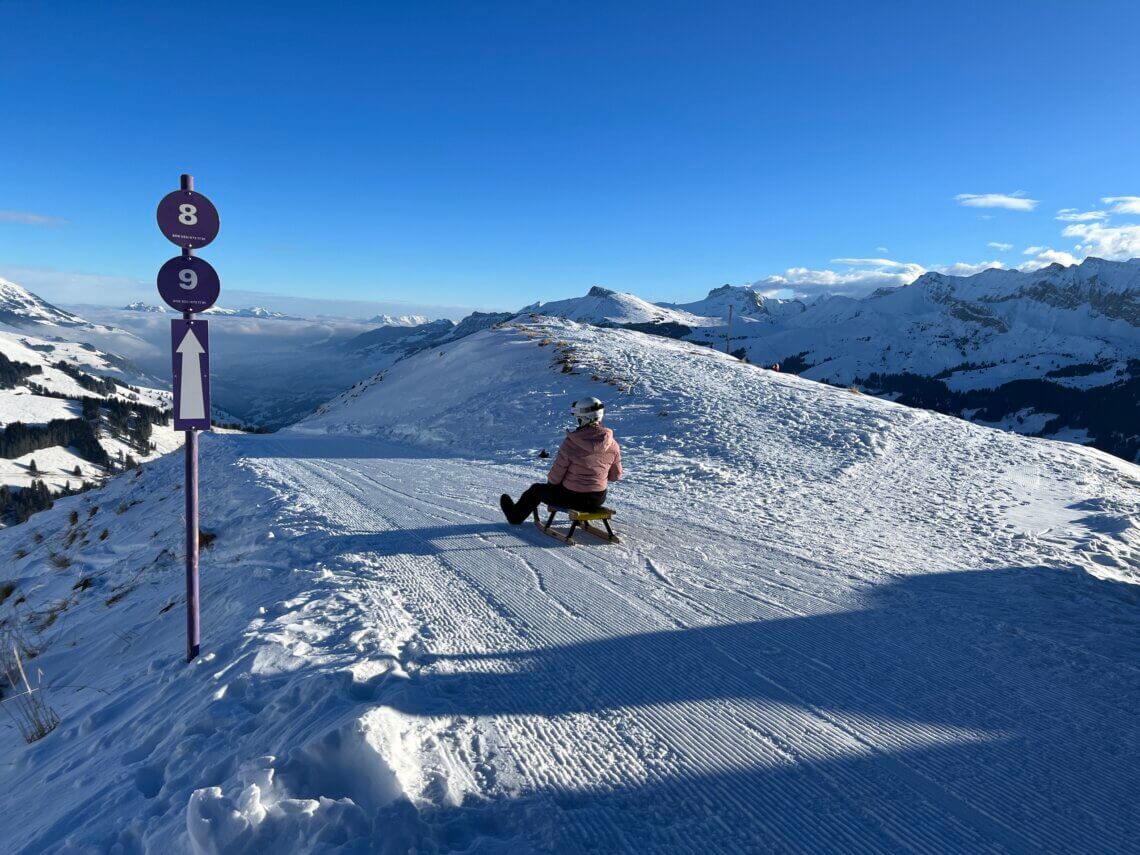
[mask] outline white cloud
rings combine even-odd
[[[1009,243],[997,242],[989,242],[987,245],[991,248],[995,249],[1001,252],[1007,252],[1013,249],[1013,245]]]
[[[1117,197],[1104,197],[1101,201],[1105,204],[1112,206],[1112,213],[1123,214],[1140,214],[1140,197],[1136,196],[1121,196]]]
[[[877,252],[885,254],[889,251],[887,247],[883,246],[879,246],[875,248]]]
[[[841,271],[826,269],[815,270],[804,267],[787,268],[782,275],[773,275],[753,283],[753,287],[764,293],[775,294],[790,291],[801,297],[812,297],[824,294],[852,296],[862,296],[882,287],[896,287],[908,284],[926,271],[918,264],[906,264],[884,260],[889,262],[887,266],[852,269]]]
[[[1023,191],[1017,191],[1010,194],[999,194],[995,193],[981,194],[972,194],[968,193],[958,194],[954,198],[960,205],[979,208],[999,208],[1018,211],[1033,211],[1040,200],[1029,199]]]
[[[1045,248],[1041,246],[1034,245],[1028,247],[1023,250],[1023,254],[1028,255],[1035,255],[1043,251]]]
[[[751,284],[762,295],[786,297],[791,293],[797,296],[809,298],[825,294],[859,297],[883,287],[898,287],[908,285],[928,271],[923,265],[912,262],[903,262],[885,258],[865,258],[843,257],[830,260],[833,265],[845,265],[848,269],[812,269],[804,267],[788,268],[783,274],[773,275]],[[956,276],[970,276],[990,268],[1005,269],[1002,261],[994,260],[977,263],[960,262],[929,268],[934,271]]]
[[[1057,263],[1068,266],[1080,263],[1081,259],[1068,252],[1041,247],[1029,247],[1026,252],[1033,250],[1034,258],[1027,261],[1017,268],[1022,271],[1030,271],[1040,269],[1051,264]]]
[[[897,268],[908,267],[907,263],[899,262],[884,258],[833,258],[830,263],[861,267],[866,266],[884,268]]]
[[[1055,220],[1066,222],[1084,222],[1102,220],[1108,218],[1108,213],[1103,211],[1090,211],[1082,212],[1073,208],[1066,208],[1058,211]]]
[[[9,222],[27,225],[46,226],[53,226],[60,225],[67,222],[61,218],[30,212],[7,210],[0,210],[0,222]]]
[[[812,269],[804,267],[789,268],[782,274],[770,276],[751,285],[765,296],[787,297],[790,293],[800,297],[810,298],[824,294],[860,297],[882,287],[898,287],[908,285],[928,271],[924,266],[913,262],[901,262],[886,258],[832,258],[832,264],[846,265],[848,269]],[[963,262],[932,268],[939,272],[957,276],[968,276],[990,268],[1003,268],[1002,262],[994,260],[975,264]]]
[[[1076,238],[1081,242],[1075,249],[1085,255],[1089,255],[1112,260],[1125,260],[1135,257],[1140,257],[1140,225],[1131,225],[1111,226],[1099,223],[1083,224],[1068,225],[1062,233],[1065,237]]]
[[[971,276],[988,269],[1004,269],[1005,265],[1000,261],[994,260],[974,264],[962,262],[958,262],[951,265],[933,268],[938,272],[954,276]]]

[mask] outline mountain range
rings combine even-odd
[[[848,386],[906,403],[1029,434],[1087,443],[1132,460],[1140,453],[1140,282],[1140,258],[1120,263],[1092,258],[1072,267],[1053,265],[1031,272],[991,269],[966,278],[929,272],[908,286],[879,290],[863,298],[828,296],[811,301],[777,299],[748,287],[722,286],[702,300],[681,304],[654,304],[632,295],[594,287],[583,297],[528,306],[525,312],[658,334],[719,348],[761,366],[773,366],[819,381]]]
[[[356,334],[351,326],[331,326],[314,338],[302,338],[313,324],[264,308],[214,309],[212,315],[270,322],[255,330],[218,328],[216,339],[216,391],[224,406],[245,423],[279,427],[302,418],[343,389],[378,376],[412,354],[453,344],[473,333],[519,318],[558,317],[598,327],[623,328],[723,350],[758,367],[779,366],[781,371],[1021,433],[1088,444],[1130,460],[1140,460],[1140,264],[1090,259],[1070,267],[1055,265],[1031,272],[990,270],[965,278],[929,272],[908,286],[879,290],[863,298],[825,296],[814,300],[784,299],[748,286],[725,285],[690,303],[653,303],[635,295],[594,286],[581,297],[531,304],[518,312],[474,313],[461,321],[378,316],[375,328]],[[0,279],[0,352],[19,376],[0,391],[0,424],[42,424],[81,417],[82,401],[101,383],[109,384],[98,396],[162,409],[168,402],[162,384],[111,351],[121,344],[148,354],[147,371],[164,375],[166,327],[141,320],[166,310],[140,302],[127,306],[117,317],[139,316],[135,334],[98,323],[51,305],[12,282]],[[73,481],[75,468],[92,479],[100,474],[63,446],[48,481],[56,489]],[[0,463],[0,484],[29,485],[27,454]],[[94,378],[86,382],[67,375],[58,365]],[[113,458],[128,446],[106,445]],[[177,443],[165,435],[157,451]],[[134,456],[149,455],[138,445]]]
[[[288,320],[301,320],[301,318],[258,306],[235,309],[218,306],[214,306],[201,313],[207,315],[229,317]],[[160,314],[178,314],[164,307],[150,304],[141,301],[135,301],[123,307],[123,311]]]
[[[401,326],[406,327],[419,326],[430,322],[428,317],[420,315],[407,315],[395,316],[384,314],[380,314],[371,318],[368,322],[383,326]]]

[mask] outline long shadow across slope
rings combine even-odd
[[[990,844],[1013,850],[1126,850],[1140,837],[1140,817],[1134,796],[1140,789],[1140,725],[1134,713],[1140,703],[1140,592],[1127,585],[1096,580],[1081,572],[1031,567],[912,576],[880,589],[865,610],[602,638],[578,644],[505,653],[474,652],[434,658],[459,672],[427,667],[401,688],[381,689],[376,701],[417,715],[494,716],[596,714],[656,705],[686,705],[699,720],[702,705],[733,702],[757,713],[745,726],[767,730],[763,710],[775,704],[807,710],[853,738],[849,756],[805,756],[791,769],[751,768],[747,755],[733,759],[734,770],[708,774],[738,793],[753,793],[737,805],[702,804],[700,780],[659,782],[640,790],[547,794],[577,810],[613,808],[649,812],[642,820],[652,826],[665,792],[690,792],[685,822],[761,828],[790,844],[810,842],[814,812],[800,806],[784,815],[752,815],[779,803],[780,781],[798,775],[848,778],[836,769],[859,770],[870,801],[897,801],[901,833],[935,803],[947,822],[963,822],[980,847]],[[508,662],[510,670],[488,671],[492,662]]]

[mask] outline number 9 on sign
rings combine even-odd
[[[195,256],[177,256],[166,262],[159,271],[157,279],[158,290],[163,300],[172,308],[180,312],[202,312],[211,307],[217,299],[220,291],[220,283],[218,275],[212,266],[203,259]]]

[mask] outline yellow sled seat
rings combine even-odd
[[[558,508],[557,510],[565,510],[570,520],[575,521],[594,521],[607,520],[613,518],[613,510],[604,507],[594,511],[578,511]],[[549,510],[556,510],[551,506],[547,506]]]
[[[546,508],[548,516],[544,525],[539,519],[537,508],[534,514],[534,522],[542,531],[568,543],[573,543],[572,539],[580,524],[582,530],[594,536],[613,543],[621,543],[612,530],[609,521],[614,516],[614,511],[609,508],[603,507],[593,511],[579,511],[548,504]],[[565,534],[555,531],[551,527],[557,513],[565,513],[571,523],[569,531]],[[591,521],[601,521],[605,530],[604,534],[600,528],[590,526]]]

